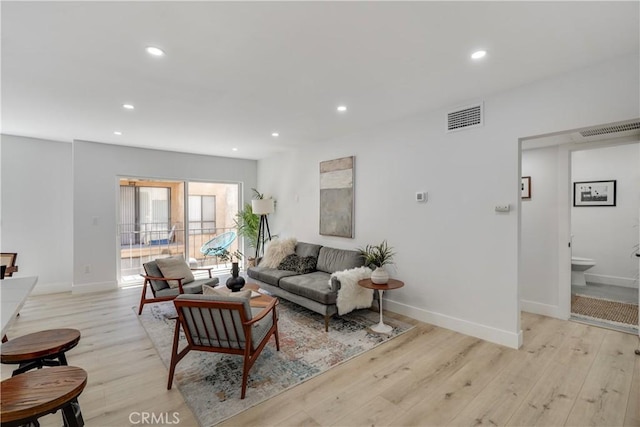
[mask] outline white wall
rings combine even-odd
[[[559,163],[564,157],[560,155],[559,146],[522,151],[522,176],[531,176],[531,199],[521,201],[521,243],[520,294],[523,310],[550,315],[556,315],[556,309],[559,305],[558,282],[559,255],[558,246],[559,232],[558,173]],[[532,303],[538,307],[532,308]]]
[[[5,135],[1,135],[0,145],[1,193],[1,211],[0,244],[3,252],[17,252],[19,271],[15,276],[19,277],[32,276],[40,277],[33,293],[45,293],[71,289],[72,277],[72,170],[71,156],[72,148],[71,144]]]
[[[3,135],[0,146],[1,186],[1,250],[9,252],[18,252],[19,276],[36,275],[39,280],[34,292],[41,293],[67,291],[96,291],[115,288],[116,284],[119,241],[117,235],[118,176],[144,177],[199,181],[235,182],[242,183],[243,198],[248,201],[251,197],[251,188],[256,187],[257,161],[244,160],[124,147],[81,141],[66,143]],[[92,271],[86,275],[83,268],[88,265]]]
[[[637,287],[638,264],[633,247],[638,244],[638,229],[640,202],[640,143],[572,152],[572,182],[596,180],[617,180],[617,201],[615,207],[571,207],[571,224],[573,236],[573,256],[593,258],[597,264],[585,273],[586,281],[622,286]]]
[[[639,68],[637,54],[485,98],[485,123],[484,127],[448,134],[444,133],[446,109],[421,113],[398,121],[259,161],[258,176],[261,190],[278,198],[278,208],[270,220],[272,231],[307,241],[344,248],[352,248],[386,239],[397,251],[395,276],[406,283],[405,287],[388,293],[387,307],[422,320],[516,348],[521,339],[518,293],[518,218],[520,175],[518,138],[638,117]],[[332,238],[318,235],[319,190],[318,186],[319,162],[355,154],[355,239]],[[421,205],[414,201],[415,191],[429,191],[429,202]],[[497,203],[509,203],[514,210],[505,214],[493,212]],[[358,108],[355,104],[349,108],[355,115]]]
[[[116,287],[117,265],[119,238],[117,232],[119,183],[118,176],[179,180],[230,182],[243,183],[243,198],[250,201],[252,187],[256,187],[257,164],[256,160],[246,160],[198,155],[118,146],[82,141],[73,141],[73,184],[74,240],[73,273],[74,291],[92,291]],[[88,265],[90,272],[84,273]]]

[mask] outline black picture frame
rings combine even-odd
[[[598,181],[586,181],[574,182],[573,187],[573,207],[616,207],[616,190],[617,184],[616,180],[600,180]]]
[[[526,200],[531,199],[531,177],[529,176],[525,176],[521,177],[521,199],[522,199]]]

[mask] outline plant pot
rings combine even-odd
[[[389,279],[389,275],[383,267],[378,267],[372,272],[371,277],[371,281],[375,284],[384,284],[388,283]]]
[[[231,272],[232,276],[226,282],[226,286],[233,292],[238,292],[244,287],[245,283],[245,279],[239,275],[239,267],[238,262],[232,262],[232,268]]]

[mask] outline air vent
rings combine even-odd
[[[483,103],[467,106],[447,113],[447,132],[457,131],[483,125]]]
[[[587,137],[603,135],[607,135],[621,132],[625,132],[640,129],[640,121],[639,121],[629,123],[617,125],[613,125],[590,129],[579,132],[582,137]]]

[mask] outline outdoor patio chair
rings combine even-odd
[[[146,274],[141,275],[144,279],[138,315],[142,313],[143,308],[145,304],[172,300],[181,294],[191,294],[202,293],[202,285],[216,286],[219,282],[219,277],[212,277],[211,268],[204,267],[200,268],[192,268],[183,260],[184,264],[183,269],[187,274],[180,274],[181,277],[165,277],[159,267],[156,260],[143,264]],[[208,278],[196,279],[189,272],[198,270],[208,271]],[[154,297],[148,299],[147,294],[148,287],[151,291]],[[177,286],[171,288],[170,281],[177,281]],[[187,276],[194,281],[188,281],[185,277]]]
[[[207,242],[200,248],[200,252],[206,256],[218,256],[222,254],[223,250],[227,249],[233,242],[236,238],[236,233],[233,231],[228,231],[217,236]]]
[[[245,398],[248,374],[252,366],[272,335],[275,337],[276,348],[279,352],[279,340],[276,307],[277,302],[275,298],[264,308],[251,308],[249,298],[215,295],[180,295],[174,301],[178,316],[175,329],[168,382],[168,389],[171,389],[176,366],[181,359],[191,350],[243,355],[243,366],[241,399]],[[186,347],[179,351],[180,327],[184,331],[187,341]]]

